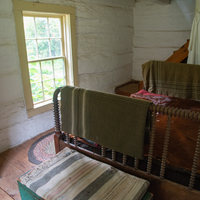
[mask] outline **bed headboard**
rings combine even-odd
[[[200,100],[200,65],[195,65],[180,63],[174,63],[159,61],[150,61],[142,65],[142,69],[144,86],[145,90],[146,90],[153,93],[164,95],[181,98],[186,99],[193,99]]]

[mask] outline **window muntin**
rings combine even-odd
[[[53,93],[56,88],[66,85],[65,60],[63,45],[64,40],[62,35],[63,31],[62,22],[62,17],[48,16],[49,15],[44,16],[44,13],[41,17],[39,14],[34,16],[28,15],[23,16],[24,23],[25,39],[26,43],[27,57],[29,69],[29,73],[31,88],[33,102],[34,106],[38,106],[36,105],[52,99]]]

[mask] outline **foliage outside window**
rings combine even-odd
[[[66,85],[65,66],[62,44],[63,40],[62,35],[62,29],[61,22],[62,18],[48,17],[42,17],[28,16],[24,15],[24,26],[26,45],[27,56],[29,68],[29,73],[32,95],[33,103],[35,104],[43,102],[52,99],[53,93],[56,88]]]

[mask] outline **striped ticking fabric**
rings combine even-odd
[[[100,200],[105,199],[109,200],[113,199],[117,200],[126,199],[141,199],[145,193],[149,185],[148,181],[141,179],[123,172],[112,167],[108,165],[92,159],[77,152],[69,153],[69,149],[64,149],[61,154],[65,156],[58,157],[58,161],[55,157],[52,164],[49,160],[48,165],[44,162],[36,169],[26,174],[20,178],[21,183],[41,197],[45,199],[52,200],[58,200],[65,199],[69,200],[73,199],[75,200],[98,199]]]

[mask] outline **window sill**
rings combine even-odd
[[[33,107],[35,108],[28,110],[27,111],[28,117],[30,118],[34,116],[48,111],[53,109],[53,104],[51,99],[50,101],[49,101],[44,104],[39,104]]]

